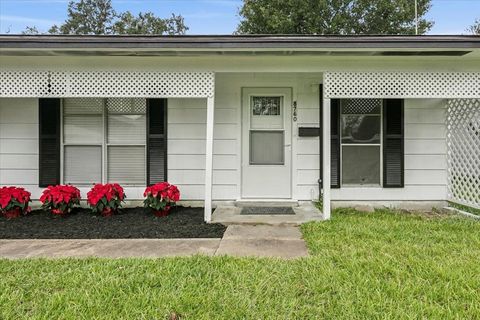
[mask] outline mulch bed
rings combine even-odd
[[[58,217],[42,210],[34,210],[30,214],[14,219],[8,220],[0,215],[0,239],[115,239],[138,238],[221,238],[226,230],[226,226],[219,224],[208,224],[204,222],[204,208],[177,207],[172,209],[168,217],[156,217],[149,210],[142,208],[129,208],[121,209],[118,214],[108,217],[92,214],[90,210],[78,208],[64,217]]]

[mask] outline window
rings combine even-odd
[[[285,133],[284,129],[283,100],[283,96],[252,96],[250,99],[251,118],[249,136],[249,144],[250,148],[249,153],[249,161],[250,165],[284,165],[285,149],[284,137]]]
[[[63,100],[63,182],[80,185],[88,185],[100,182],[114,182],[126,185],[145,185],[146,175],[146,100],[130,98],[110,98],[106,99],[88,98],[71,98]]]
[[[381,185],[381,172],[382,110],[382,100],[378,99],[345,99],[341,101],[341,136],[342,184],[347,185]]]
[[[255,165],[284,165],[284,131],[270,131],[250,130],[250,164]]]
[[[252,112],[254,116],[277,116],[281,115],[281,97],[265,97],[253,96],[252,99]]]

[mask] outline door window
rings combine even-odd
[[[250,145],[249,152],[249,161],[250,165],[284,165],[285,153],[285,136],[283,110],[283,96],[252,96],[250,100],[250,115],[251,119],[250,124],[249,141]]]

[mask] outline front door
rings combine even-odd
[[[292,97],[291,88],[244,88],[242,95],[242,198],[291,199],[291,111]]]

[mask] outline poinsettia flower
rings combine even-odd
[[[31,193],[27,191],[23,188],[13,187],[2,187],[0,190],[0,208],[3,211],[10,211],[16,209],[21,209],[25,213],[29,209],[28,204],[30,200]]]
[[[87,194],[87,203],[96,211],[101,207],[104,214],[109,214],[113,211],[114,212],[118,208],[125,197],[124,189],[118,184],[114,183],[108,183],[106,184],[95,184],[92,188]],[[106,199],[103,201],[101,200]]]
[[[57,185],[55,186],[49,186],[44,190],[40,199],[42,203],[42,207],[46,210],[50,210],[54,214],[63,214],[69,212],[74,206],[79,204],[80,200],[80,191],[76,187],[69,185]],[[58,209],[63,206],[63,210]]]

